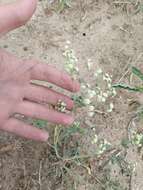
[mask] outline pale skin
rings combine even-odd
[[[80,89],[78,81],[73,81],[71,77],[62,71],[62,72],[47,64],[42,63],[36,60],[22,60],[14,56],[10,53],[0,48],[0,129],[26,138],[41,141],[46,141],[49,136],[47,131],[42,130],[38,129],[19,120],[14,117],[16,113],[33,118],[42,119],[58,124],[69,125],[73,123],[74,119],[72,115],[58,112],[56,110],[49,108],[44,104],[56,105],[59,99],[63,101],[67,104],[67,109],[70,110],[73,108],[73,101],[67,96],[63,94],[57,92],[49,88],[37,85],[31,83],[32,80],[39,80],[46,81],[50,83],[65,89],[72,92],[76,92]],[[33,14],[36,8],[36,0],[20,0],[12,4],[2,5],[0,7],[0,35],[3,35],[8,32],[25,24],[30,18]]]

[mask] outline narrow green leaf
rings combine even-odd
[[[143,87],[136,87],[138,86],[134,87],[134,91],[138,92],[143,93]]]
[[[114,84],[113,87],[116,88],[126,89],[127,90],[137,92],[143,92],[143,87],[132,87],[128,85],[124,84]]]
[[[134,67],[132,67],[132,73],[134,74],[143,81],[143,74],[138,68]]]

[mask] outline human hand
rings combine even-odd
[[[30,81],[35,80],[46,81],[53,84],[70,91],[75,92],[79,90],[79,83],[73,80],[66,74],[57,70],[49,65],[41,63],[35,60],[22,60],[5,51],[0,48],[0,129],[6,131],[13,133],[17,135],[36,140],[45,141],[48,139],[48,133],[25,123],[13,117],[16,113],[33,118],[47,120],[54,123],[66,125],[70,124],[75,120],[72,116],[67,114],[58,112],[55,110],[49,108],[42,103],[56,105],[59,99],[63,101],[67,104],[67,109],[71,110],[73,106],[73,101],[67,96],[57,92],[49,88],[34,84]],[[0,33],[1,35],[26,23],[27,21],[32,15],[36,7],[36,0],[21,0],[16,3],[9,5],[0,6]]]

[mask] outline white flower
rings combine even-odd
[[[73,64],[69,64],[66,66],[68,69],[72,69],[70,70],[74,69],[74,68]]]
[[[76,72],[79,72],[79,68],[77,67],[75,67]]]
[[[110,78],[110,75],[107,73],[105,73],[105,76],[108,78]]]
[[[98,70],[94,73],[94,77],[99,77],[97,76],[103,73],[103,72],[101,68],[97,69]]]
[[[99,68],[96,72],[97,74],[101,74],[103,72],[101,68]]]
[[[94,73],[94,77],[97,77],[99,75],[96,73]]]
[[[93,112],[88,112],[87,114],[89,117],[93,117],[95,113]]]
[[[78,74],[79,70],[77,66],[77,61],[78,61],[75,55],[75,53],[73,49],[69,49],[69,46],[67,45],[65,46],[66,49],[64,53],[62,54],[65,56],[66,60],[66,65],[65,66],[68,73],[72,75],[72,77],[76,78],[74,77]],[[67,41],[67,44],[68,44],[71,43]]]
[[[65,49],[68,49],[70,47],[67,45],[65,45]]]
[[[103,96],[101,99],[102,102],[105,102],[106,100],[105,96],[104,98]]]
[[[82,89],[86,89],[86,87],[83,83],[81,86]]]
[[[112,86],[111,83],[108,83],[108,87],[110,90]]]
[[[102,102],[102,96],[100,95],[98,95],[98,101],[101,102]]]
[[[93,62],[92,64],[91,59],[88,59],[87,64],[88,69],[90,72],[92,65],[93,67]]]
[[[92,142],[92,144],[96,144],[98,141],[98,137],[95,133],[94,138]]]
[[[107,98],[108,96],[108,94],[107,93],[103,93],[103,96]]]
[[[89,105],[89,111],[94,111],[95,107],[91,105],[90,107]]]
[[[103,80],[108,82],[109,83],[113,82],[112,81],[112,80],[109,74],[107,72],[104,76],[103,74]]]
[[[90,99],[87,99],[87,98],[83,100],[83,102],[85,105],[89,105],[91,103]]]
[[[97,93],[93,90],[88,89],[87,93],[89,94],[87,95],[89,99],[93,98],[96,94]]]
[[[69,74],[71,71],[69,68],[65,68],[65,69]]]
[[[104,140],[104,145],[106,145],[110,146],[112,144],[105,139]]]
[[[109,111],[109,113],[113,111],[114,105],[113,103],[110,103],[109,108],[107,111],[108,113]]]
[[[115,95],[116,97],[117,93],[116,91],[114,87],[112,91],[114,97]]]
[[[70,44],[72,43],[68,40],[67,39],[66,44]]]

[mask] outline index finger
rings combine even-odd
[[[69,75],[62,71],[60,71],[53,67],[43,63],[44,64],[36,62],[35,60],[35,64],[33,64],[33,60],[32,62],[33,68],[31,70],[31,80],[37,80],[46,81],[54,84],[60,87],[70,91],[72,92],[76,92],[79,91],[80,87],[80,83],[72,79]]]

